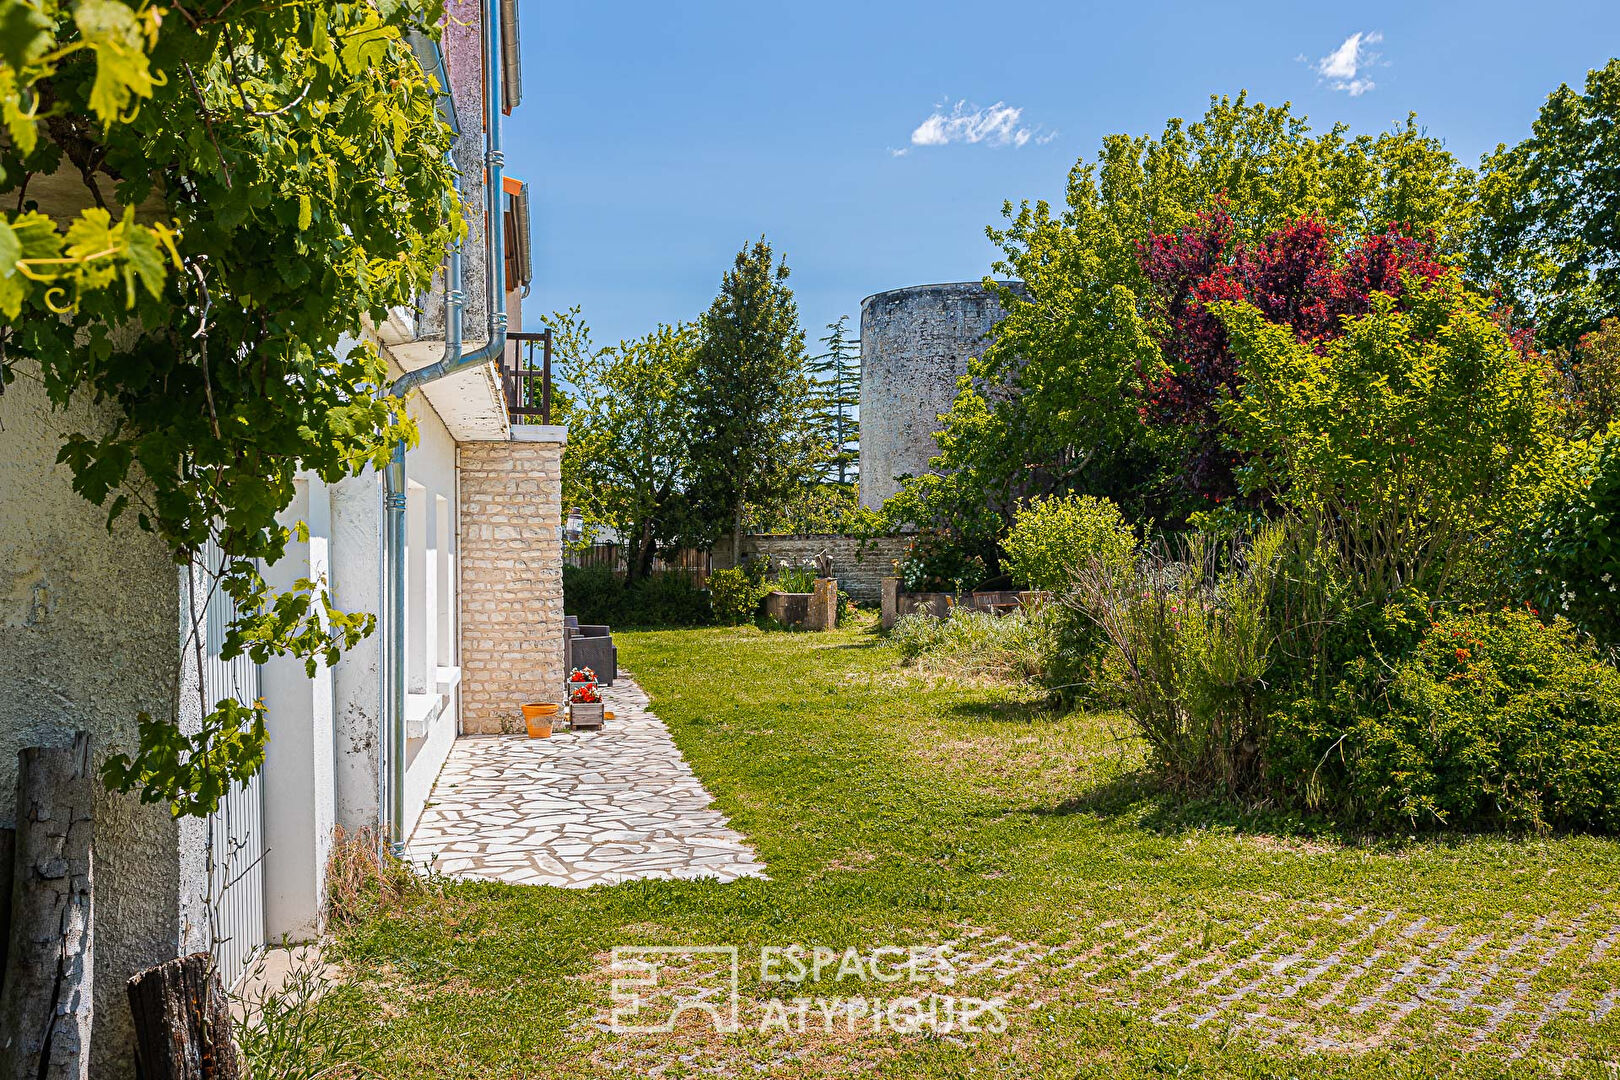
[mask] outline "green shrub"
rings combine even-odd
[[[563,571],[564,613],[577,616],[582,623],[626,627],[673,627],[706,625],[713,621],[708,595],[696,588],[690,575],[676,572],[654,574],[632,585],[626,585],[623,579],[608,569],[565,567]]]
[[[919,613],[907,615],[897,621],[890,635],[903,664],[959,677],[1035,683],[1043,681],[1049,672],[1056,645],[1053,621],[1047,611],[1016,611],[1000,616],[959,606],[945,619]]]
[[[724,625],[736,625],[750,621],[754,618],[764,597],[772,589],[746,568],[739,567],[712,571],[709,578],[709,597],[714,619]]]
[[[986,579],[986,565],[983,557],[972,552],[952,537],[928,532],[915,538],[906,556],[899,561],[897,569],[904,589],[908,592],[968,592]]]
[[[1136,535],[1118,508],[1109,500],[1088,496],[1066,496],[1032,500],[1019,508],[1014,525],[1004,542],[1008,568],[1015,581],[1038,591],[1067,592],[1080,572],[1096,560],[1113,566],[1128,565],[1136,546]]]
[[[691,574],[679,572],[654,573],[626,590],[627,616],[623,624],[647,627],[680,627],[708,625],[714,621],[708,593],[697,588]]]
[[[1520,534],[1517,563],[1518,577],[1524,592],[1546,613],[1566,617],[1577,627],[1607,646],[1620,646],[1620,426],[1590,440],[1571,444],[1565,449],[1544,497]]]
[[[1561,619],[1548,626],[1524,611],[1506,611],[1442,616],[1425,628],[1415,649],[1395,660],[1376,655],[1352,662],[1327,700],[1306,699],[1278,712],[1272,755],[1277,776],[1310,802],[1377,826],[1620,829],[1620,674]]]
[[[574,567],[565,565],[562,572],[565,614],[579,617],[581,623],[615,625],[623,623],[624,605],[624,581],[609,569],[594,567]]]
[[[1554,437],[1554,413],[1544,364],[1511,336],[1484,300],[1448,278],[1425,289],[1405,292],[1401,305],[1377,293],[1373,312],[1345,323],[1343,336],[1326,343],[1301,341],[1290,325],[1271,323],[1254,307],[1242,304],[1215,304],[1244,371],[1242,393],[1220,404],[1220,413],[1233,432],[1226,442],[1249,462],[1239,475],[1247,494],[1272,498],[1331,531],[1363,595],[1379,605],[1401,587],[1415,587],[1435,596],[1447,596],[1480,545],[1521,521],[1547,468]]]

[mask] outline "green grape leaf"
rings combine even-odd
[[[118,0],[80,0],[74,16],[84,41],[96,52],[97,69],[89,100],[92,109],[107,127],[118,118],[133,97],[149,98],[155,85],[146,53],[146,37],[136,12]]]
[[[51,19],[33,3],[28,0],[0,0],[0,60],[17,71],[39,59],[49,50],[53,40]]]

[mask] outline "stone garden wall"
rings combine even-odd
[[[882,578],[893,574],[893,562],[906,554],[911,542],[908,536],[883,537],[869,543],[864,553],[856,558],[861,546],[859,541],[851,537],[833,534],[751,534],[743,537],[743,556],[764,555],[801,564],[823,551],[829,554],[840,589],[858,602],[876,603],[880,600]]]
[[[557,701],[561,698],[563,674],[563,619],[560,462],[561,442],[471,442],[460,445],[461,505],[462,732],[472,735],[520,729],[520,704],[526,701]]]

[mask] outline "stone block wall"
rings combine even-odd
[[[784,559],[800,565],[825,550],[832,559],[834,577],[838,579],[840,589],[859,602],[873,604],[879,602],[881,578],[893,574],[893,561],[904,557],[911,545],[911,536],[883,537],[869,543],[862,554],[860,541],[851,537],[834,534],[751,534],[744,537],[742,550],[745,558],[751,555],[768,555],[775,559]]]
[[[470,735],[522,730],[520,706],[525,701],[561,701],[563,673],[563,619],[560,463],[562,442],[470,442],[459,446],[461,537],[460,560],[461,602],[462,732]]]

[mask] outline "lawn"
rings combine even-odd
[[[1117,715],[1046,712],[1005,688],[929,682],[897,671],[893,650],[866,627],[816,635],[720,629],[622,634],[621,654],[721,808],[769,866],[770,880],[643,882],[579,891],[470,883],[440,885],[389,913],[342,930],[334,950],[351,976],[323,1005],[359,1042],[366,1069],[397,1077],[776,1076],[1615,1076],[1620,1056],[1620,843],[1594,838],[1347,839],[1310,820],[1175,803],[1144,782],[1139,751]],[[741,959],[741,1031],[721,1034],[691,1011],[671,1034],[618,1034],[608,1030],[612,947],[737,945]],[[966,999],[996,1003],[964,1029],[908,1031],[909,1004],[892,1021],[831,1003],[912,996],[961,1011]],[[759,948],[796,945],[837,957],[813,984],[762,981]],[[874,981],[869,960],[877,947],[916,950],[918,983]],[[663,978],[702,984],[711,957],[674,957]],[[901,953],[878,954],[886,975]]]

